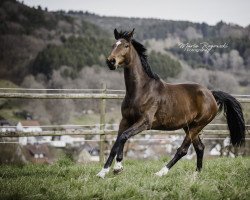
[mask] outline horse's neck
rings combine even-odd
[[[131,57],[131,61],[129,65],[124,69],[124,75],[126,90],[126,94],[127,94],[129,98],[134,97],[138,94],[138,91],[142,89],[150,80],[149,76],[148,76],[144,70],[139,57],[137,53],[136,52],[132,52],[134,53]]]

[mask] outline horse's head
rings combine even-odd
[[[114,70],[118,68],[119,67],[123,67],[130,63],[130,54],[132,45],[131,41],[134,33],[134,29],[130,32],[121,32],[119,33],[115,28],[114,33],[114,34],[116,41],[116,43],[112,46],[112,50],[110,55],[108,57],[106,62],[110,70]]]

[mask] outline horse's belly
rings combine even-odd
[[[165,124],[163,124],[153,123],[151,129],[156,130],[170,130],[168,131],[173,130],[177,130],[182,128],[186,126],[182,124],[173,123]]]
[[[161,125],[163,126],[156,126],[151,128],[151,130],[164,130],[169,131],[181,129],[182,127],[171,126],[167,126]]]
[[[175,130],[186,127],[189,124],[194,120],[195,115],[194,114],[184,115],[186,116],[181,115],[177,115],[177,113],[171,115],[171,116],[162,113],[162,114],[155,116],[154,120],[152,124],[152,129],[159,130]]]

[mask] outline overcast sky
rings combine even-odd
[[[121,1],[117,0],[23,0],[26,5],[33,6],[41,5],[43,7],[47,7],[49,11],[60,10],[79,10],[92,12],[100,15],[111,16],[140,17],[149,18],[149,17],[162,19],[179,20],[185,20],[195,22],[205,22],[211,25],[215,24],[221,20],[228,23],[234,23],[244,26],[250,25],[250,0],[150,0],[125,0]]]

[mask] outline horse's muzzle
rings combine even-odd
[[[116,69],[115,64],[116,63],[115,59],[109,59],[111,60],[107,59],[106,62],[110,70],[115,70]]]

